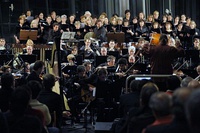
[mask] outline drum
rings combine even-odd
[[[159,41],[161,34],[157,33],[152,33],[151,40],[150,39],[150,44],[154,45],[158,45],[159,43]]]

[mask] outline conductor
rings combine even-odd
[[[151,74],[173,74],[173,69],[172,64],[174,60],[175,59],[179,57],[185,56],[184,55],[184,50],[181,46],[181,44],[180,42],[176,42],[176,46],[170,46],[168,45],[169,41],[167,35],[163,34],[162,34],[159,40],[159,44],[157,45],[153,45],[145,44],[143,48],[143,53],[144,55],[149,57],[150,59],[151,70]]]

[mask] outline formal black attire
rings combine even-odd
[[[114,93],[113,93],[115,88],[113,88],[112,83],[112,81],[107,79],[108,80],[102,81],[99,79],[97,74],[94,74],[89,77],[91,78],[85,79],[85,83],[91,84],[92,85],[96,87],[96,91],[95,100],[90,103],[89,111],[92,108],[97,108],[97,121],[113,121],[117,114],[117,109],[116,111],[117,106],[116,105],[113,101]],[[106,107],[108,108],[112,108],[111,112],[109,113],[104,113]]]
[[[42,85],[42,80],[39,76],[35,71],[32,71],[28,76],[26,80],[28,81],[26,82],[32,81],[30,80],[35,80],[41,83]]]

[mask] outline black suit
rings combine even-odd
[[[38,74],[34,71],[33,70],[30,74],[29,76],[28,74],[27,81],[28,82],[33,80],[40,81],[38,82],[42,83],[42,81]]]

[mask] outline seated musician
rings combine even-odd
[[[86,76],[89,77],[90,77],[93,72],[92,64],[93,63],[88,60],[85,60],[83,64],[85,66],[86,72]]]
[[[117,51],[116,47],[115,49],[116,44],[114,40],[110,40],[109,44],[108,51]]]
[[[82,98],[82,90],[88,90],[88,85],[83,82],[82,81],[87,78],[86,74],[86,70],[85,66],[81,65],[79,65],[76,70],[77,73],[74,76],[69,79],[66,85],[66,87],[69,89],[65,90],[67,94],[67,98],[71,100],[68,100],[68,103],[70,107],[72,114],[72,115],[74,118],[75,122],[79,122],[80,109],[78,108],[78,104],[81,102],[83,102],[84,96]]]
[[[128,49],[128,53],[124,55],[123,56],[123,57],[129,59],[127,58],[131,55],[135,56],[136,49],[135,46],[130,46]]]
[[[28,48],[29,48],[29,55],[31,52],[31,55],[33,50],[34,44],[34,42],[30,39],[29,38],[26,42],[26,47],[24,48],[23,49],[23,54],[28,53],[27,47]],[[31,47],[33,48],[30,48]]]
[[[69,54],[67,57],[67,61],[69,61],[67,63],[63,63],[62,62],[61,67],[62,71],[66,66],[76,66],[75,61],[75,56],[73,54]],[[62,73],[64,77],[68,78],[72,76],[74,74],[73,70],[67,70],[67,73],[65,72]]]
[[[114,95],[113,90],[114,92],[114,88],[112,86],[112,81],[108,79],[108,73],[106,69],[104,68],[99,68],[97,71],[97,72],[90,76],[90,78],[85,79],[84,82],[90,84],[95,87],[89,87],[89,89],[91,92],[96,91],[95,98],[90,104],[89,109],[90,112],[91,110],[91,108],[97,108],[97,120],[95,121],[104,121],[106,119],[103,115],[104,109],[106,107],[111,107],[113,106],[113,102],[112,100]],[[112,116],[114,114],[113,112]]]
[[[38,60],[38,61],[35,62],[33,67],[33,71],[29,74],[27,78],[27,82],[32,81],[30,80],[35,80],[40,82],[42,85],[42,79],[40,77],[41,75],[44,71],[44,67],[45,65],[43,61]]]
[[[5,38],[0,38],[0,50],[5,50],[6,49],[5,46],[6,43]]]
[[[9,73],[13,72],[12,71],[11,67],[8,65],[3,65],[1,68],[2,74]]]
[[[87,39],[83,42],[86,44],[79,49],[84,51],[85,60],[86,59],[94,59],[94,58],[96,55],[94,51],[91,47],[91,40],[89,39]]]
[[[107,56],[107,48],[105,47],[101,47],[100,52],[101,56]]]
[[[111,55],[107,57],[107,62],[101,64],[97,67],[102,67],[106,68],[111,67],[115,67],[115,63],[116,57],[115,57]]]

